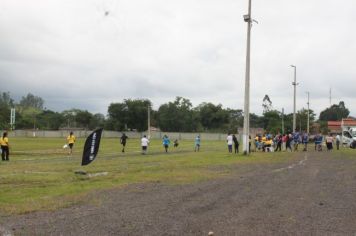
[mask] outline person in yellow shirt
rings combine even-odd
[[[1,152],[2,160],[3,161],[9,161],[9,141],[7,136],[7,132],[4,132],[1,138],[0,137],[0,142],[2,153]]]
[[[270,152],[271,150],[271,148],[273,144],[273,140],[270,138],[268,138],[265,143],[265,147],[264,145],[265,149],[265,151]]]
[[[73,134],[73,132],[70,132],[70,134],[67,138],[68,145],[70,149],[69,155],[70,154],[72,154],[73,146],[76,140],[76,138]]]

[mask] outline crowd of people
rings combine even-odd
[[[252,151],[251,148],[252,139],[250,135],[249,140],[249,145],[250,151],[273,152],[279,152],[283,151],[294,152],[301,150],[304,151],[308,151],[308,144],[314,143],[314,147],[315,151],[323,151],[323,143],[324,141],[327,151],[333,150],[335,144],[338,151],[342,140],[338,134],[335,138],[331,134],[324,136],[319,133],[311,138],[306,132],[295,132],[286,134],[280,134],[274,135],[266,133],[262,135],[257,134],[254,139],[254,148]],[[228,151],[230,153],[239,153],[239,140],[235,134],[228,133],[226,139]],[[149,143],[149,139],[148,139],[145,134],[141,140],[142,154],[147,154],[147,148]],[[165,134],[162,139],[162,144],[164,148],[165,152],[168,152],[170,141],[169,137]],[[201,141],[200,135],[197,135],[194,141],[194,151],[199,153],[200,149]],[[179,144],[177,138],[174,142],[174,148],[178,147]]]
[[[341,138],[339,134],[334,137],[330,134],[324,136],[320,133],[316,135],[311,139],[309,135],[305,132],[295,132],[286,134],[281,134],[273,135],[268,133],[262,134],[264,135],[257,134],[254,139],[254,148],[252,151],[251,148],[252,139],[249,135],[249,145],[250,151],[273,152],[290,151],[288,152],[298,151],[301,145],[303,151],[308,151],[308,144],[313,142],[315,151],[323,151],[323,141],[325,144],[327,151],[333,150],[335,144],[338,151],[341,143]],[[4,132],[0,139],[2,161],[9,161],[10,152],[9,151],[10,146],[7,132]],[[226,140],[229,153],[239,153],[239,142],[236,135],[228,133]],[[67,143],[64,147],[70,148],[68,154],[71,156],[76,138],[71,131],[69,135],[66,139]],[[148,137],[145,134],[141,139],[141,144],[142,154],[146,154],[150,141]],[[162,139],[162,144],[165,152],[168,152],[171,142],[168,136],[164,135]],[[194,142],[194,151],[199,153],[201,144],[201,139],[200,135],[196,135]],[[122,146],[122,152],[124,153],[128,137],[124,132],[120,138],[120,143]],[[173,141],[173,148],[178,148],[179,144],[178,138]]]
[[[300,147],[302,148],[302,151],[308,151],[308,144],[313,142],[315,144],[314,149],[317,151],[322,151],[323,147],[323,143],[325,140],[325,145],[328,151],[331,151],[334,147],[335,143],[337,150],[339,150],[341,139],[338,134],[335,138],[330,134],[324,137],[321,133],[316,135],[311,139],[309,135],[305,132],[297,132],[297,131],[293,133],[273,135],[268,133],[262,134],[264,135],[257,134],[254,139],[254,148],[252,151],[251,148],[252,139],[249,135],[249,145],[250,151],[272,152],[276,152],[287,151],[292,152],[299,151]],[[239,142],[237,136],[234,134],[228,133],[226,140],[229,153],[239,153]],[[141,139],[142,154],[146,154],[150,141],[148,137],[145,134]],[[162,139],[162,144],[165,152],[167,153],[169,149],[171,142],[168,136],[164,135]],[[194,152],[200,152],[201,139],[200,135],[196,135],[194,142]],[[123,145],[122,152],[125,152],[126,141],[128,138],[124,132],[120,138],[120,143]],[[174,143],[174,148],[178,148],[179,142],[176,138],[173,143]]]
[[[304,151],[308,151],[308,143],[314,143],[314,151],[322,151],[323,147],[323,143],[324,141],[327,151],[333,150],[335,144],[338,151],[340,146],[341,140],[340,135],[333,137],[330,133],[324,137],[321,133],[315,135],[311,138],[307,132],[302,132],[294,131],[296,132],[285,134],[281,134],[273,135],[268,133],[261,135],[257,134],[254,139],[254,151],[270,152],[285,151],[293,152],[301,150]]]

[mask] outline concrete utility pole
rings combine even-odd
[[[148,121],[147,125],[148,123],[148,134],[147,138],[150,139],[151,135],[151,134],[150,130],[151,132],[150,127],[150,105],[148,105],[148,118],[147,123]]]
[[[247,43],[246,62],[245,83],[245,87],[244,108],[244,117],[243,138],[243,151],[244,155],[248,155],[250,151],[249,148],[249,132],[250,130],[249,125],[250,127],[249,116],[250,112],[249,109],[250,103],[249,105],[250,97],[250,55],[251,33],[252,22],[251,9],[251,0],[249,0],[248,5],[248,14],[244,16],[244,21],[247,22]]]
[[[16,113],[15,108],[11,108],[10,115],[10,124],[11,130],[14,130],[15,128],[15,121]]]
[[[284,108],[282,108],[282,134],[284,134],[285,133],[284,128]]]
[[[292,132],[295,132],[296,128],[296,86],[298,85],[296,81],[296,66],[294,65],[292,65],[290,66],[294,68],[294,82],[292,84],[294,87],[294,99],[293,114],[293,128]]]
[[[306,92],[308,96],[308,100],[307,105],[308,105],[307,116],[307,134],[311,133],[310,132],[310,103],[309,101],[310,97],[310,93],[308,92]]]

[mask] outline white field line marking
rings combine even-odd
[[[304,159],[300,161],[297,163],[290,165],[287,167],[285,167],[273,170],[272,172],[280,172],[285,170],[294,169],[295,167],[305,165],[305,163],[308,159],[307,153],[306,155],[305,153]]]
[[[100,176],[104,176],[108,175],[108,172],[102,172],[98,173],[88,174],[89,178]]]
[[[5,236],[13,236],[13,234],[8,230],[0,225],[0,235]]]

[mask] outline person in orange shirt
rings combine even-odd
[[[0,138],[0,142],[2,153],[1,152],[2,160],[3,161],[9,161],[9,141],[7,136],[7,132],[4,132],[2,137]]]

